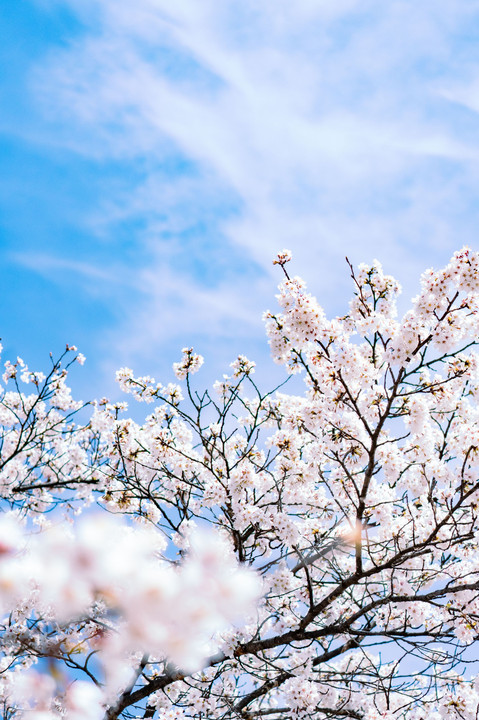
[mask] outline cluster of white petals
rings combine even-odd
[[[304,380],[262,392],[254,381],[255,363],[241,354],[209,392],[195,389],[192,378],[204,359],[187,347],[173,369],[177,382],[162,383],[124,367],[117,372],[118,385],[131,402],[147,403],[148,413],[128,415],[128,402],[103,399],[85,405],[73,399],[67,382],[70,365],[85,361],[73,345],[46,372],[31,371],[22,359],[5,362],[0,399],[0,483],[4,512],[0,519],[0,700],[5,718],[111,720],[140,717],[166,720],[311,719],[397,720],[476,720],[479,710],[479,673],[476,664],[479,617],[479,253],[463,247],[444,269],[426,271],[410,310],[399,318],[396,305],[401,286],[377,262],[352,269],[353,297],[342,316],[329,318],[302,279],[286,273],[292,254],[283,249],[274,261],[284,276],[278,294],[279,310],[264,315],[273,360]]]
[[[215,634],[229,627],[232,622],[252,612],[262,589],[259,580],[251,570],[239,566],[224,540],[209,533],[195,531],[189,539],[190,552],[180,565],[164,560],[166,545],[164,538],[148,526],[129,526],[108,515],[84,517],[73,530],[63,523],[29,534],[11,513],[0,517],[0,615],[5,618],[22,605],[25,618],[35,615],[37,624],[55,623],[62,627],[89,618],[89,633],[79,641],[77,651],[94,648],[104,673],[104,694],[98,694],[97,712],[90,717],[102,718],[105,706],[119,690],[118,683],[129,679],[129,658],[138,653],[151,653],[191,672],[199,668],[206,657],[215,651]],[[54,705],[55,682],[36,673],[15,673],[4,676],[3,696],[9,694],[22,705],[22,698],[35,703],[35,713]],[[66,689],[66,710],[84,686],[74,683]]]
[[[183,348],[182,352],[183,356],[181,361],[172,365],[176,376],[179,380],[183,380],[190,374],[194,374],[200,369],[204,362],[204,359],[201,355],[194,353],[192,348]]]

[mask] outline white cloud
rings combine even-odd
[[[71,274],[79,276],[88,281],[107,283],[111,283],[116,282],[117,278],[115,274],[111,269],[106,270],[93,264],[83,262],[76,260],[70,260],[41,253],[28,253],[16,252],[9,255],[10,259],[20,266],[33,270],[47,278],[51,279],[66,274]]]
[[[472,133],[464,136],[450,109],[449,99],[477,110],[477,88],[456,89],[462,68],[455,55],[461,34],[479,20],[479,11],[466,0],[423,1],[403,0],[334,0],[264,0],[260,4],[251,0],[137,0],[68,0],[91,26],[91,32],[38,68],[35,81],[46,105],[74,120],[73,131],[61,140],[100,157],[148,158],[150,172],[129,197],[113,198],[103,210],[108,221],[142,214],[157,232],[146,232],[156,275],[162,274],[163,294],[158,294],[148,271],[139,276],[144,299],[131,316],[148,317],[170,292],[167,268],[168,242],[161,234],[177,231],[195,196],[212,198],[221,186],[237,197],[242,211],[219,222],[227,240],[270,272],[270,258],[278,247],[291,246],[298,258],[297,269],[328,293],[344,289],[342,256],[350,253],[354,262],[379,256],[387,269],[404,270],[407,292],[415,286],[411,279],[427,264],[444,262],[455,248],[474,236],[477,218],[470,209],[477,184],[479,143]],[[172,283],[179,299],[177,325],[205,315],[219,331],[228,312],[233,319],[246,294],[260,312],[265,286],[247,278],[235,294],[223,282],[208,290],[192,275],[178,274]],[[156,167],[176,149],[199,166],[200,171],[185,182],[183,177],[158,178]],[[131,346],[144,344],[141,320],[128,335]],[[78,137],[79,127],[89,128],[90,141]],[[479,75],[479,57],[467,61]],[[251,305],[244,305],[242,321],[252,310]]]

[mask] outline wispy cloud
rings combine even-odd
[[[56,256],[52,256],[41,253],[24,253],[18,252],[10,254],[10,260],[16,264],[34,271],[51,280],[57,279],[62,276],[68,282],[69,277],[74,276],[78,276],[87,281],[100,281],[103,283],[108,283],[117,282],[118,278],[111,270],[106,270],[101,268],[96,265],[74,260],[69,260]]]
[[[177,310],[176,327],[198,326],[203,317],[221,334],[226,315],[247,323],[255,302],[258,314],[270,289],[271,257],[277,248],[288,246],[296,252],[298,272],[310,277],[334,308],[345,285],[337,276],[344,271],[342,256],[349,253],[355,262],[379,256],[390,270],[397,270],[410,295],[414,290],[413,279],[425,265],[443,263],[459,244],[476,241],[479,141],[476,119],[465,118],[458,104],[478,112],[479,50],[468,40],[471,26],[479,27],[479,8],[466,0],[423,1],[298,0],[228,1],[166,0],[62,0],[81,13],[87,29],[83,37],[36,68],[34,82],[40,97],[58,120],[58,141],[105,160],[119,158],[141,164],[142,172],[121,196],[112,196],[98,209],[98,227],[139,216],[146,221],[136,240],[146,246],[150,265],[136,276],[143,293],[118,334],[140,353],[151,328],[144,320],[169,303]],[[205,256],[228,280],[204,278]],[[166,325],[161,323],[153,341],[158,344]],[[231,277],[237,277],[238,291],[231,291]],[[182,269],[180,247],[188,247]]]

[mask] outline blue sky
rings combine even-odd
[[[241,351],[260,362],[264,381],[271,372],[261,319],[262,310],[273,306],[278,270],[270,263],[277,250],[288,246],[294,253],[294,272],[303,276],[329,312],[344,313],[350,289],[344,255],[356,263],[376,258],[403,283],[405,300],[415,293],[421,270],[443,264],[463,243],[478,248],[479,202],[479,2],[471,0],[296,0],[71,0],[3,0],[0,21],[0,263],[2,335],[7,355],[21,354],[39,368],[67,342],[77,344],[88,360],[75,382],[84,397],[114,393],[113,371],[124,364],[167,381],[182,346],[193,344],[206,358],[205,382],[221,375]]]

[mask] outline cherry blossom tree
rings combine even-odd
[[[351,270],[353,297],[345,315],[329,320],[302,280],[288,275],[289,251],[280,252],[275,261],[284,276],[278,295],[280,310],[264,315],[273,360],[306,382],[301,395],[297,381],[263,392],[254,381],[254,363],[241,355],[212,390],[198,391],[194,376],[204,360],[188,347],[174,367],[177,382],[164,385],[124,367],[116,375],[121,388],[133,401],[151,405],[142,423],[127,417],[128,403],[104,400],[84,405],[73,400],[66,380],[71,363],[85,359],[71,346],[46,375],[30,371],[22,360],[6,363],[0,405],[0,477],[3,513],[0,519],[0,604],[2,612],[0,694],[4,718],[110,720],[117,718],[286,720],[298,718],[408,719],[476,719],[479,711],[479,677],[476,658],[479,633],[479,392],[479,253],[463,248],[442,271],[429,270],[422,276],[420,292],[402,319],[397,318],[398,283],[376,262]]]

